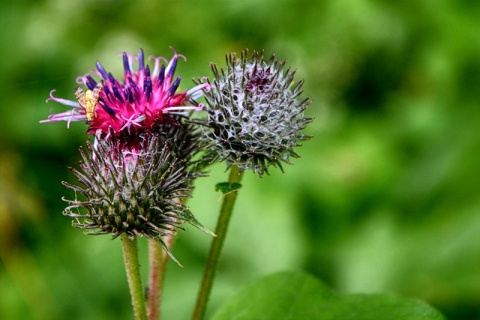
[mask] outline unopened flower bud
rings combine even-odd
[[[218,69],[216,65],[211,65],[214,74],[213,85],[214,89],[205,92],[207,117],[203,131],[205,138],[211,145],[210,149],[220,161],[226,161],[228,167],[236,165],[242,170],[251,170],[261,176],[265,173],[270,165],[279,166],[282,170],[281,162],[291,164],[290,157],[298,157],[293,148],[300,145],[299,142],[311,138],[300,132],[312,120],[303,116],[305,109],[310,102],[309,98],[300,98],[303,81],[294,82],[294,72],[283,69],[286,62],[277,60],[273,54],[267,61],[263,58],[263,53],[254,52],[249,59],[247,51],[243,51],[240,60],[233,53],[226,56],[227,63],[226,70]]]

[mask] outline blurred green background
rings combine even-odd
[[[67,167],[79,164],[78,146],[84,144],[86,125],[74,122],[68,131],[64,123],[38,124],[52,111],[64,111],[61,105],[44,102],[53,87],[57,96],[74,99],[75,78],[92,70],[97,59],[117,76],[122,74],[120,51],[136,53],[141,46],[147,55],[171,56],[170,45],[189,59],[179,63],[178,72],[183,77],[182,88],[190,88],[192,77],[210,76],[209,62],[224,66],[224,54],[246,48],[273,52],[296,70],[298,78],[305,78],[305,94],[314,99],[306,115],[316,119],[305,132],[316,137],[297,150],[301,157],[283,173],[274,169],[262,179],[247,172],[228,236],[208,314],[212,315],[218,307],[246,284],[274,271],[303,269],[310,272],[340,292],[391,292],[427,301],[452,319],[480,319],[480,88],[480,2],[471,0],[409,0],[396,2],[375,0],[297,1],[293,0],[235,1],[92,1],[4,1],[0,5],[0,89],[1,95],[0,160],[0,319],[132,319],[131,309],[119,240],[110,241],[108,236],[90,237],[71,227],[69,219],[61,215],[64,205],[60,197],[71,195],[59,182],[74,180]],[[164,319],[189,319],[193,307],[211,237],[189,226],[187,232],[180,232],[173,252],[185,267],[169,264],[163,308]],[[199,220],[213,230],[220,202],[213,185],[227,179],[223,163],[212,168],[211,177],[199,180],[190,205]],[[146,241],[141,240],[142,269],[146,277]]]

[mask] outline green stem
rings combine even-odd
[[[140,273],[140,269],[138,255],[137,240],[135,239],[131,240],[126,233],[122,233],[121,237],[124,259],[127,276],[128,283],[129,285],[135,320],[146,320],[146,312],[144,299]]]
[[[197,299],[196,305],[192,319],[197,320],[203,319],[205,314],[208,301],[213,283],[221,252],[228,228],[229,223],[233,210],[237,195],[237,191],[235,191],[225,195],[223,201],[215,232],[216,236],[212,242],[207,263],[199,293]],[[230,168],[229,183],[231,184],[236,183],[240,183],[243,175],[243,171],[240,171],[238,167],[235,165]]]

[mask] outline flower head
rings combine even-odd
[[[254,52],[249,59],[247,51],[243,51],[240,59],[236,58],[234,53],[227,55],[227,68],[219,71],[216,65],[212,65],[214,76],[213,84],[215,89],[205,93],[207,104],[205,108],[207,115],[204,132],[205,137],[211,144],[210,149],[221,161],[225,160],[228,166],[237,165],[241,171],[249,169],[262,176],[267,170],[269,165],[277,165],[281,168],[281,162],[291,164],[289,158],[299,156],[293,151],[293,147],[299,146],[299,141],[311,138],[299,132],[312,120],[303,116],[303,112],[310,102],[310,98],[298,99],[302,92],[301,88],[303,80],[293,84],[294,72],[282,70],[286,61],[278,61],[273,54],[267,61],[263,58],[263,53]]]
[[[80,149],[82,159],[80,170],[71,169],[78,179],[80,186],[64,182],[65,186],[75,191],[75,199],[64,199],[68,204],[64,214],[74,219],[73,226],[87,230],[87,234],[112,234],[114,238],[125,232],[130,237],[145,236],[159,241],[168,253],[162,237],[176,233],[182,223],[187,222],[207,232],[211,233],[200,224],[181,201],[184,197],[190,197],[193,179],[201,173],[194,170],[194,163],[191,159],[194,150],[198,149],[199,136],[193,133],[189,125],[173,126],[169,124],[162,124],[156,135],[146,132],[121,136],[112,135],[107,139],[96,139],[94,145],[88,141],[85,149]]]
[[[102,78],[98,82],[89,73],[78,78],[77,82],[86,86],[86,91],[78,87],[75,92],[77,101],[68,100],[55,97],[52,90],[47,101],[52,100],[72,108],[70,111],[51,115],[48,119],[41,122],[72,121],[86,121],[89,125],[87,133],[103,136],[113,134],[118,135],[122,132],[140,131],[145,130],[149,131],[154,130],[160,123],[177,123],[173,116],[183,114],[192,109],[198,110],[202,108],[202,104],[190,103],[203,94],[202,89],[208,91],[208,84],[199,85],[187,91],[176,93],[180,83],[181,77],[174,78],[178,58],[186,58],[174,51],[173,58],[169,61],[162,57],[151,57],[154,61],[153,71],[145,62],[143,50],[140,50],[138,56],[123,52],[124,79],[121,83],[110,73],[106,71],[100,62],[96,62],[96,75]],[[134,71],[133,64],[134,59],[138,61],[138,68]],[[167,66],[161,65],[161,61],[167,62]]]
[[[204,143],[200,138],[198,127],[184,121],[192,110],[198,110],[204,107],[194,100],[209,90],[210,84],[201,84],[187,91],[177,93],[181,77],[173,78],[178,58],[185,58],[175,52],[171,61],[155,56],[153,70],[145,64],[143,51],[141,49],[137,57],[123,52],[124,80],[120,82],[97,61],[95,74],[102,78],[98,82],[89,74],[78,78],[76,82],[85,84],[85,89],[79,88],[75,90],[76,102],[55,97],[51,91],[49,99],[71,107],[71,111],[51,115],[48,119],[40,122],[73,121],[85,121],[88,125],[87,133],[94,135],[93,143],[87,141],[86,149],[80,149],[82,160],[79,169],[71,169],[81,185],[62,183],[76,193],[74,199],[62,199],[69,204],[63,214],[74,219],[73,225],[86,230],[88,234],[112,234],[114,238],[125,232],[129,237],[145,236],[156,240],[170,253],[162,238],[176,233],[182,223],[187,222],[209,233],[194,217],[181,200],[191,195],[193,179],[201,175],[200,162],[191,159],[204,148]],[[133,60],[138,60],[138,70],[133,69]],[[163,59],[167,66],[160,64]]]

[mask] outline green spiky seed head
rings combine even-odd
[[[208,232],[194,217],[181,200],[190,196],[192,189],[192,180],[200,174],[192,169],[194,165],[191,158],[198,148],[198,135],[193,135],[181,127],[165,124],[157,134],[147,133],[137,133],[125,136],[111,136],[107,139],[97,139],[94,144],[88,141],[85,149],[79,149],[82,157],[80,170],[72,169],[81,185],[76,185],[64,182],[65,186],[75,191],[75,200],[63,199],[69,204],[63,213],[67,216],[73,218],[73,226],[86,230],[86,234],[112,234],[114,238],[125,232],[130,238],[144,236],[159,241],[168,252],[162,237],[175,234],[185,221]],[[81,195],[83,199],[79,200],[77,195]]]
[[[291,164],[290,157],[298,157],[293,148],[300,145],[299,142],[311,138],[300,132],[312,119],[304,117],[304,111],[310,102],[309,98],[301,99],[303,80],[294,83],[294,72],[289,69],[284,70],[285,61],[278,61],[273,54],[268,60],[264,59],[263,52],[255,52],[248,58],[248,51],[243,51],[239,60],[233,53],[226,56],[227,65],[225,70],[219,70],[216,65],[211,65],[214,75],[213,84],[215,88],[205,93],[207,103],[205,107],[207,115],[203,132],[205,138],[211,145],[210,152],[215,154],[220,161],[226,161],[228,167],[236,165],[242,170],[251,170],[261,176],[265,173],[270,165],[281,167],[282,162]]]

